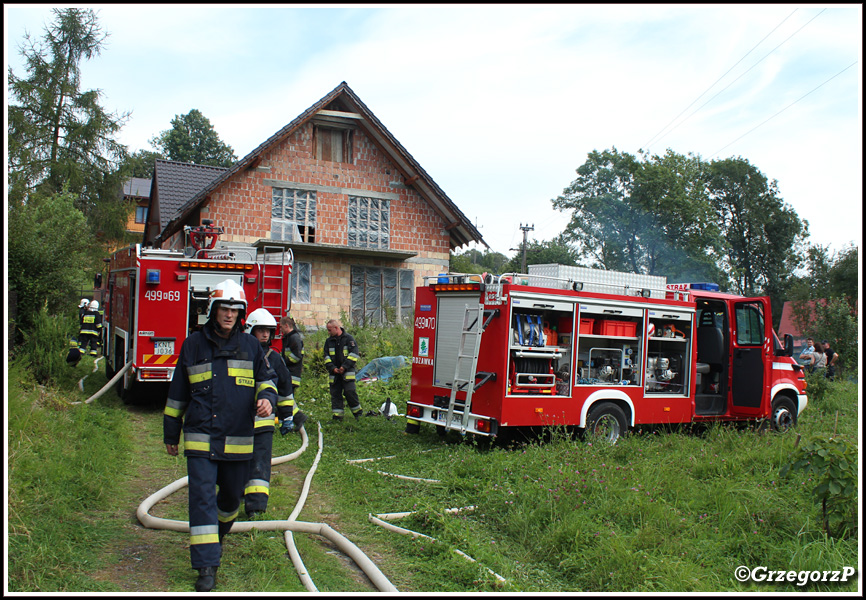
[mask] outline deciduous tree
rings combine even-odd
[[[208,119],[198,109],[193,109],[185,115],[176,115],[171,122],[172,128],[162,132],[150,141],[151,145],[170,160],[205,165],[228,167],[232,165],[237,159],[231,147],[221,140]]]
[[[707,192],[724,239],[724,256],[722,264],[730,276],[736,292],[746,295],[766,293],[780,301],[784,296],[791,275],[804,259],[800,250],[808,234],[808,224],[800,220],[796,212],[779,197],[777,181],[771,181],[745,158],[730,158],[709,163],[708,172]],[[773,306],[774,310],[781,310],[781,306]]]

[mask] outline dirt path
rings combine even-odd
[[[164,531],[145,528],[139,522],[135,514],[138,504],[155,492],[171,482],[165,480],[166,472],[153,468],[151,461],[141,459],[137,454],[151,443],[146,437],[145,420],[154,418],[151,413],[131,408],[129,414],[134,434],[133,447],[136,451],[136,475],[128,480],[124,495],[130,501],[121,503],[124,507],[109,517],[117,521],[121,533],[110,546],[104,549],[105,554],[115,557],[115,563],[93,575],[95,579],[113,583],[123,590],[131,592],[155,592],[170,589],[166,575],[168,569],[166,555],[177,552],[180,540]],[[166,502],[186,504],[185,497],[179,498],[168,498]]]
[[[107,517],[115,521],[119,533],[110,545],[101,550],[107,559],[108,566],[93,574],[94,579],[111,583],[126,592],[166,592],[178,581],[171,569],[188,568],[188,536],[177,532],[145,528],[134,514],[141,502],[175,480],[162,468],[155,467],[153,461],[148,459],[148,453],[159,449],[159,441],[148,435],[147,423],[155,418],[154,409],[129,406],[129,413],[133,434],[135,475],[127,479],[123,494],[122,507]],[[339,531],[339,516],[325,509],[326,503],[319,494],[310,493],[305,504],[304,514],[309,515],[302,519],[325,523]],[[373,591],[377,591],[367,576],[354,562],[327,539],[313,536],[330,553],[339,557],[353,579]],[[187,510],[187,493],[181,489],[158,503],[151,512],[154,516],[185,515]],[[284,463],[278,466],[280,472],[297,481],[302,481],[307,473],[290,464]],[[185,469],[177,474],[177,478],[185,476]],[[293,569],[291,562],[287,560],[286,568]],[[370,556],[376,562],[382,557]]]

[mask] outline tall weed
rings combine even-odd
[[[24,341],[19,350],[20,354],[29,365],[31,373],[40,384],[56,383],[64,371],[70,369],[65,360],[69,347],[70,339],[76,336],[77,322],[75,318],[65,315],[49,315],[46,301],[34,317],[32,328],[22,332]]]

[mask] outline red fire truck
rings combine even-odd
[[[787,334],[782,345],[773,330],[769,297],[748,298],[720,292],[715,284],[665,284],[665,279],[561,266],[555,275],[543,275],[544,271],[498,276],[451,274],[429,277],[417,288],[411,390],[407,411],[407,431],[417,432],[422,422],[436,426],[441,434],[450,430],[492,437],[511,427],[573,426],[614,441],[632,426],[717,421],[767,420],[779,431],[792,427],[807,403],[803,368],[792,358],[793,338]]]
[[[224,230],[205,219],[199,227],[185,227],[185,251],[143,248],[139,243],[117,251],[110,257],[105,315],[104,353],[106,360],[106,373],[109,379],[132,363],[117,384],[118,393],[126,403],[145,398],[164,400],[176,365],[182,344],[188,335],[206,322],[209,293],[214,286],[227,279],[235,279],[244,289],[248,303],[247,314],[260,307],[268,309],[277,321],[289,312],[291,296],[292,251],[279,246],[264,245],[233,245],[218,241]]]

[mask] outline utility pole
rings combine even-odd
[[[527,236],[528,232],[534,230],[534,225],[525,225],[521,224],[520,228],[523,232],[522,258],[522,262],[521,273],[527,273]]]

